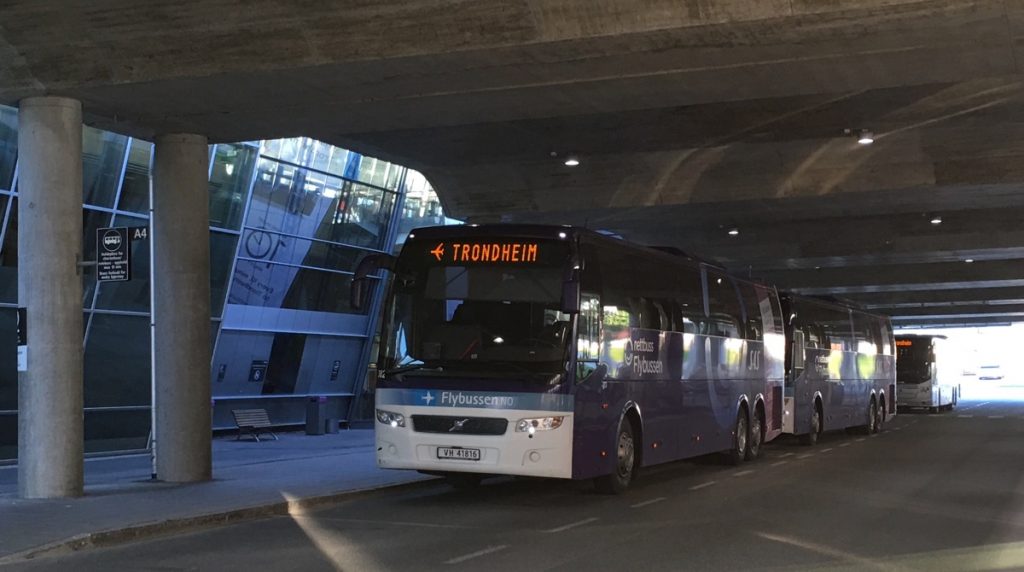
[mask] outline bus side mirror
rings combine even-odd
[[[394,270],[396,258],[389,254],[380,253],[376,254],[370,254],[362,258],[356,267],[350,290],[350,306],[356,310],[362,310],[369,296],[370,288],[372,284],[370,276],[380,269]]]
[[[792,361],[793,369],[803,369],[805,366],[805,341],[804,332],[798,330],[794,330],[793,335]]]

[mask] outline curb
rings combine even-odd
[[[115,546],[120,544],[174,534],[227,525],[308,511],[355,498],[366,496],[388,489],[415,488],[434,483],[436,479],[428,477],[412,481],[340,491],[323,495],[279,501],[273,503],[187,517],[174,518],[163,521],[129,525],[121,528],[81,534],[0,557],[0,566],[25,562],[48,557],[63,556],[90,549]]]

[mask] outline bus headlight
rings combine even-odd
[[[534,433],[537,431],[544,431],[557,429],[562,425],[564,418],[562,415],[557,417],[529,418],[520,419],[516,423],[516,432],[521,432]]]
[[[380,423],[394,427],[405,427],[405,420],[404,415],[398,413],[377,409],[376,414],[377,419]]]

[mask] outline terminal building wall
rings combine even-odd
[[[231,408],[265,407],[276,424],[302,423],[309,398],[326,398],[329,416],[343,422],[367,415],[365,386],[367,345],[372,339],[376,320],[348,306],[351,270],[363,253],[393,250],[408,228],[445,222],[436,195],[419,172],[305,138],[211,145],[209,174],[212,333],[213,353],[211,376],[215,428],[231,428]],[[94,268],[83,271],[85,368],[85,444],[87,453],[145,448],[150,426],[150,320],[149,245],[144,240],[133,244],[133,281],[97,285]],[[95,229],[108,226],[147,227],[152,143],[86,127],[83,136],[83,220],[85,260],[95,260]],[[16,458],[17,430],[16,318],[17,296],[17,110],[0,106],[0,433],[0,460]]]

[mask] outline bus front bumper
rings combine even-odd
[[[572,478],[572,454],[573,420],[572,414],[534,411],[520,411],[468,410],[464,408],[425,408],[388,406],[389,410],[405,415],[405,426],[396,427],[376,421],[375,430],[378,466],[387,469],[407,469],[436,472],[462,472],[560,478]],[[501,417],[507,419],[508,425],[503,435],[474,435],[462,433],[457,428],[446,432],[425,432],[416,430],[412,415],[444,416],[461,419],[481,417]],[[555,429],[539,430],[534,433],[517,432],[515,426],[518,420],[548,417],[559,416],[563,418],[561,426]]]

